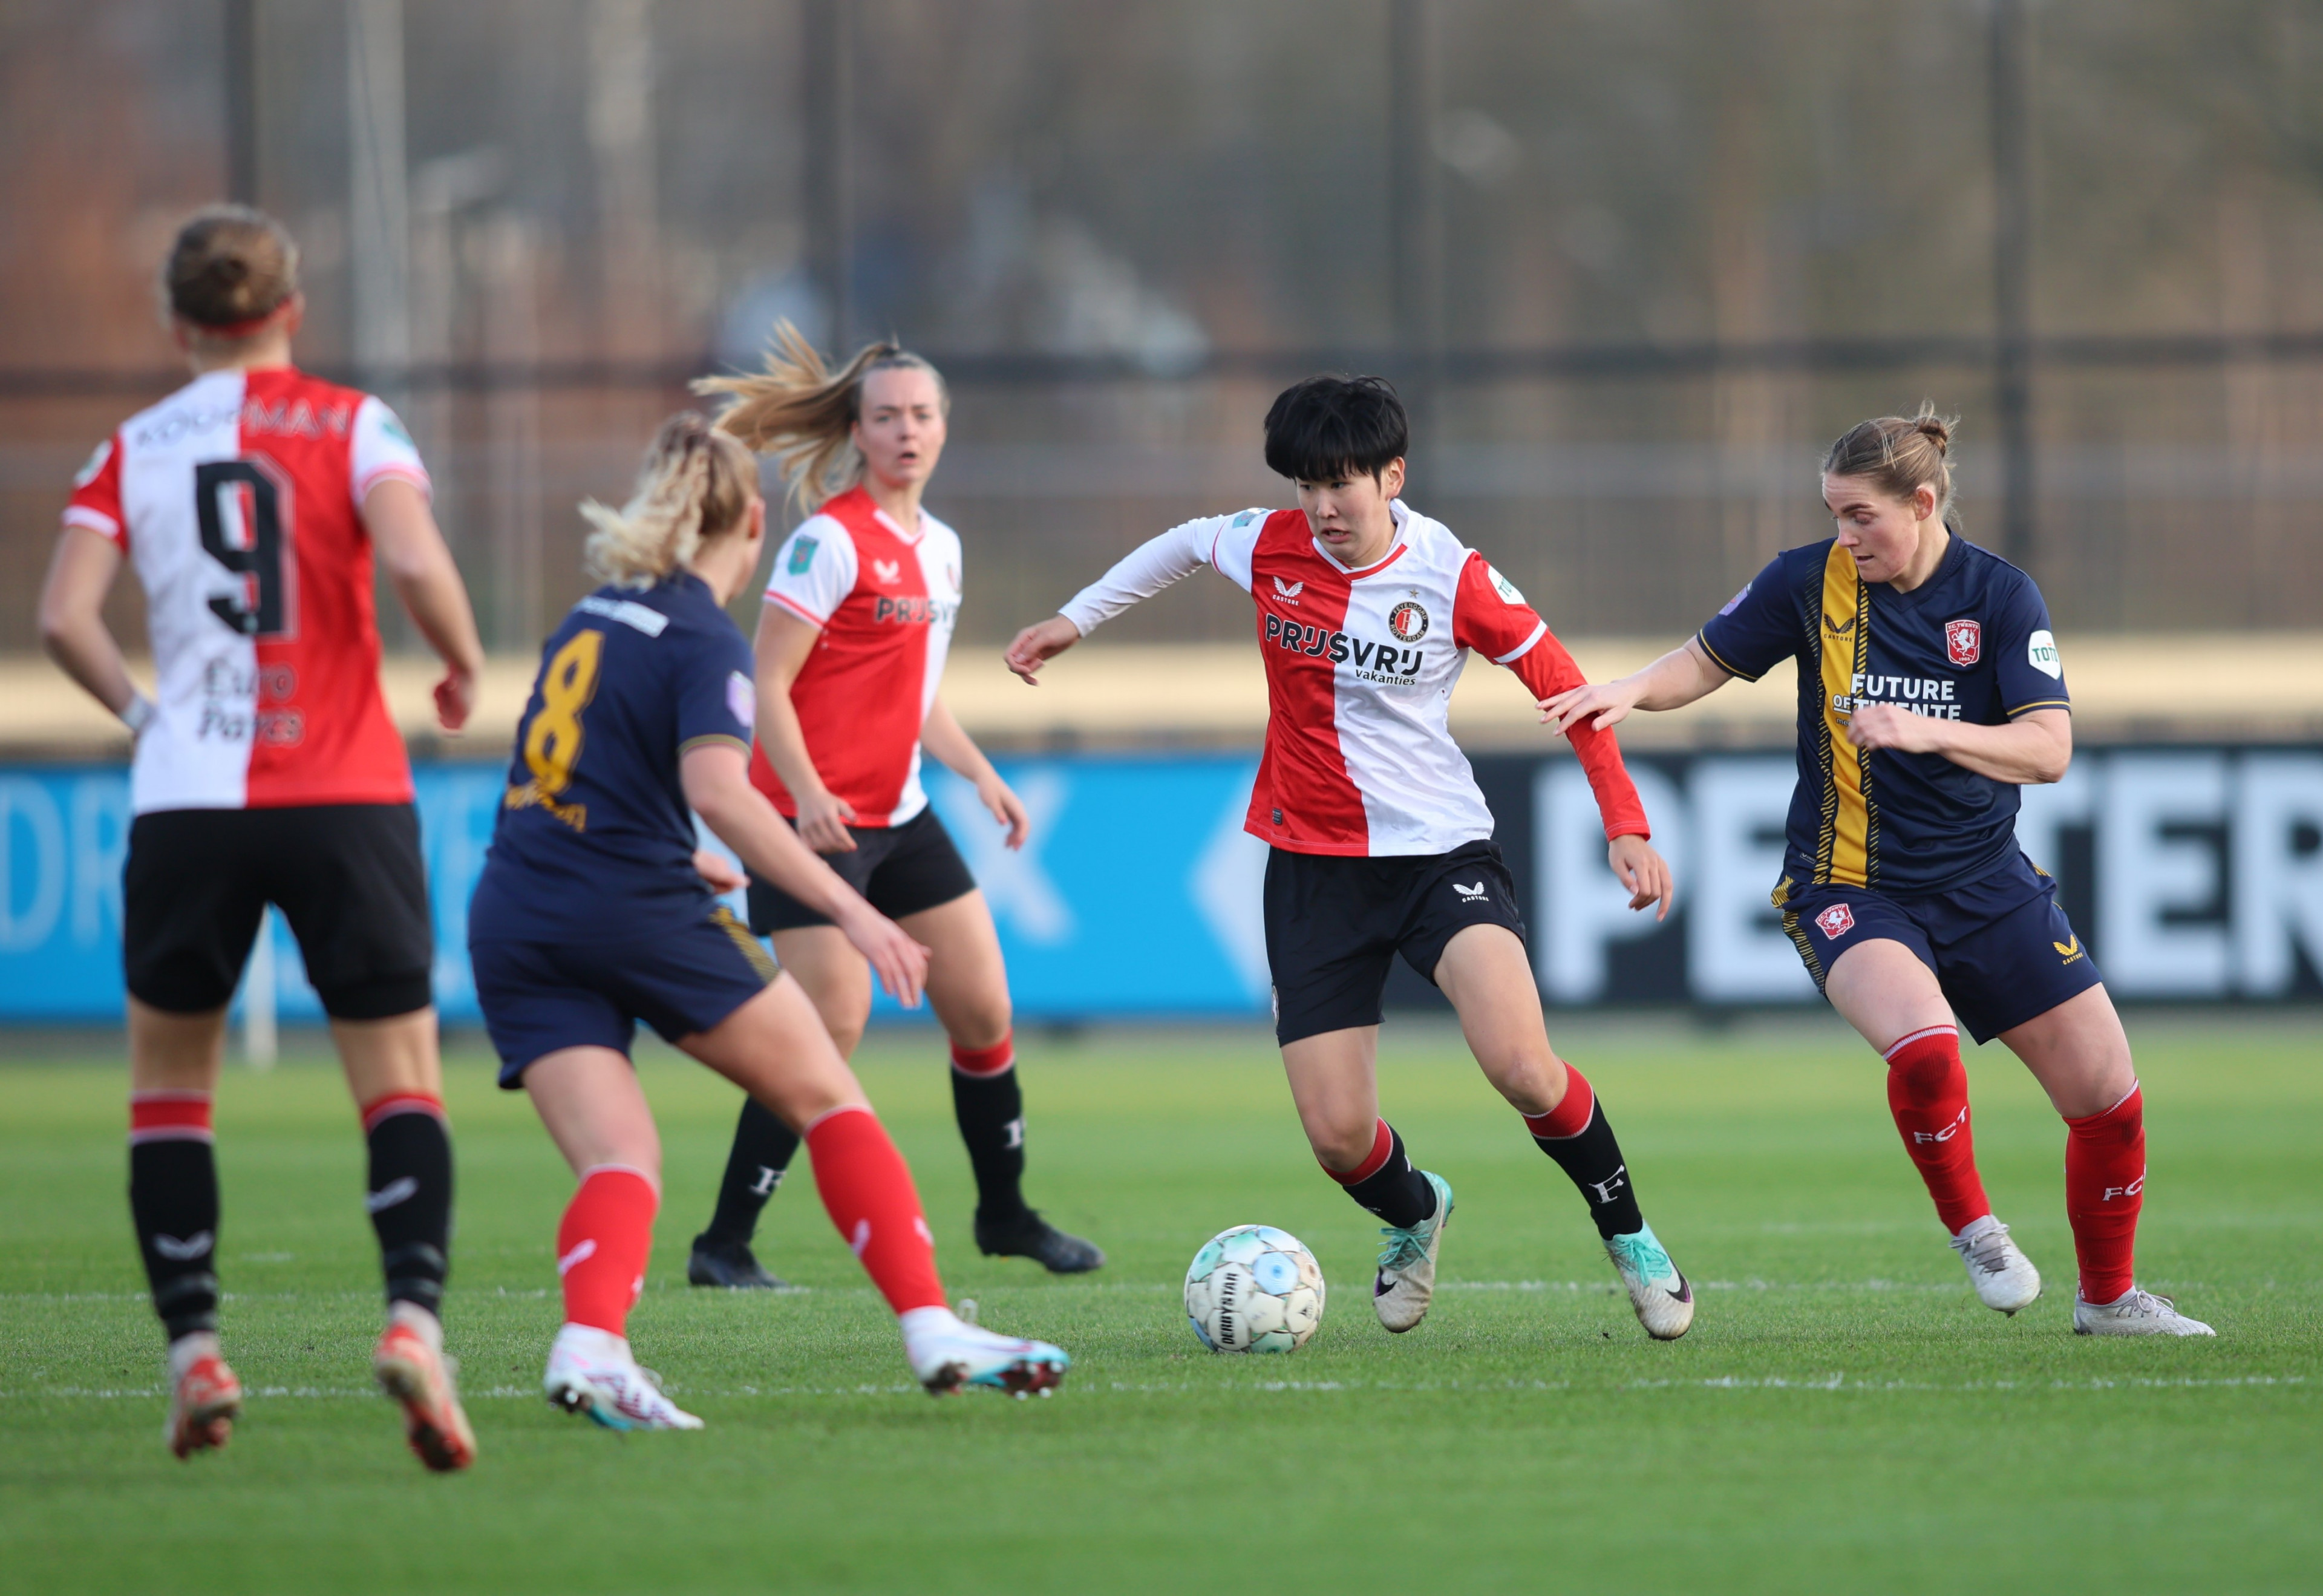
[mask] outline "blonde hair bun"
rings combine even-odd
[[[592,581],[638,589],[650,588],[692,561],[704,542],[731,529],[741,520],[757,491],[757,460],[737,439],[715,431],[705,416],[685,410],[666,419],[647,451],[633,496],[619,511],[590,499],[579,509],[592,528],[584,544],[584,569]]]

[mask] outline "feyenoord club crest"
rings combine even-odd
[[[1827,908],[1815,916],[1815,922],[1828,939],[1836,940],[1853,929],[1854,922],[1850,905],[1839,903]]]
[[[1418,602],[1405,601],[1396,605],[1388,615],[1388,626],[1392,635],[1402,643],[1417,643],[1427,634],[1430,625],[1428,614]]]
[[[1946,622],[1945,631],[1948,656],[1953,665],[1963,668],[1976,665],[1980,657],[1980,623],[1976,619],[1960,619]]]

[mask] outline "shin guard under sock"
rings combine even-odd
[[[1975,1163],[1967,1080],[1955,1026],[1939,1025],[1914,1032],[1894,1043],[1884,1055],[1888,1065],[1887,1091],[1891,1112],[1907,1152],[1918,1169],[1946,1230],[1954,1234],[1992,1211]]]
[[[1540,1150],[1558,1164],[1583,1196],[1602,1238],[1634,1234],[1646,1227],[1621,1151],[1588,1079],[1568,1062],[1566,1092],[1556,1106],[1544,1114],[1522,1116]]]
[[[800,1144],[800,1136],[761,1104],[745,1097],[711,1222],[697,1242],[747,1244],[754,1234],[761,1213],[781,1184]]]
[[[948,1307],[933,1258],[932,1242],[909,1169],[875,1114],[868,1106],[849,1105],[825,1113],[808,1127],[805,1136],[817,1187],[831,1218],[892,1309],[900,1315],[917,1308]]]
[[[454,1174],[448,1132],[440,1098],[431,1094],[394,1093],[364,1105],[363,1118],[369,1151],[369,1189],[365,1202],[380,1243],[387,1301],[411,1303],[439,1317],[448,1263]]]
[[[978,1191],[978,1216],[988,1223],[1004,1223],[1025,1212],[1020,1186],[1025,1164],[1023,1103],[1011,1034],[991,1048],[971,1050],[952,1044],[950,1078],[957,1123],[970,1160]]]
[[[586,1170],[560,1223],[556,1243],[557,1267],[562,1282],[565,1322],[592,1327],[616,1336],[625,1336],[626,1316],[641,1293],[659,1195],[656,1185],[638,1169],[620,1165],[600,1165]]]
[[[1324,1164],[1325,1170],[1359,1205],[1392,1227],[1409,1229],[1433,1215],[1437,1201],[1435,1189],[1409,1160],[1400,1134],[1383,1119],[1377,1121],[1372,1151],[1353,1171],[1338,1171]]]
[[[2074,1238],[2082,1299],[2096,1306],[2115,1301],[2134,1286],[2135,1233],[2142,1206],[2146,1160],[2142,1113],[2142,1090],[2135,1086],[2127,1096],[2103,1114],[2065,1121],[2069,1133],[2065,1159],[2067,1213]]]
[[[132,1092],[129,1146],[131,1208],[156,1313],[172,1343],[186,1335],[216,1331],[219,1286],[215,1270],[219,1198],[213,1145],[211,1092],[204,1090],[153,1090]]]

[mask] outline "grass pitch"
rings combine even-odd
[[[0,1566],[9,1591],[633,1591],[1164,1590],[1211,1584],[1270,1588],[1798,1590],[2312,1590],[2323,1558],[2323,1051],[2311,1020],[2231,1028],[2136,1022],[2153,1152],[2140,1275],[2220,1330],[2205,1343],[2095,1342],[2069,1335],[2072,1253],[2061,1207],[2061,1128],[2018,1066],[1997,1046],[1972,1058],[1980,1158],[1996,1203],[2049,1281],[2044,1299],[2011,1321],[1977,1307],[1887,1120],[1877,1059],[1845,1033],[1804,1024],[1713,1035],[1621,1022],[1558,1032],[1602,1089],[1658,1231],[1703,1289],[1694,1332],[1666,1346],[1639,1332],[1574,1194],[1442,1029],[1391,1023],[1382,1072],[1386,1111],[1460,1198],[1433,1316],[1408,1338],[1382,1333],[1366,1305],[1373,1229],[1311,1164],[1267,1039],[1254,1032],[1118,1034],[1025,1045],[1033,1200],[1112,1253],[1101,1275],[1068,1282],[974,1254],[969,1181],[931,1033],[875,1038],[861,1072],[920,1177],[951,1292],[979,1301],[984,1322],[1060,1341],[1078,1364],[1055,1400],[929,1399],[909,1383],[890,1319],[828,1225],[803,1169],[770,1210],[762,1252],[804,1292],[764,1297],[689,1290],[684,1247],[705,1215],[738,1097],[705,1072],[650,1044],[639,1055],[666,1137],[668,1193],[633,1342],[707,1431],[617,1437],[550,1411],[537,1390],[556,1308],[551,1242],[570,1181],[521,1097],[500,1094],[472,1042],[449,1067],[461,1184],[450,1327],[483,1455],[468,1476],[424,1475],[365,1372],[379,1312],[357,1128],[335,1070],[315,1051],[265,1077],[231,1072],[220,1100],[225,1343],[252,1397],[229,1450],[180,1465],[161,1448],[160,1335],[144,1301],[123,1198],[123,1073],[104,1055],[0,1064]],[[1178,1304],[1185,1261],[1216,1230],[1256,1219],[1288,1227],[1317,1252],[1334,1293],[1316,1341],[1291,1358],[1219,1358],[1199,1350]]]

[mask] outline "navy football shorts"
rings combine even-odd
[[[1859,886],[1824,885],[1794,888],[1783,907],[1783,922],[1820,991],[1835,959],[1860,941],[1882,939],[1901,942],[1935,974],[1946,1000],[1979,1044],[2043,1014],[2102,982],[2102,977],[2054,897],[2054,883],[2018,854],[2015,861],[1988,876],[1947,892],[1908,897]]]
[[[639,1020],[673,1043],[684,1037],[711,1030],[762,991],[779,973],[772,959],[721,902],[699,922],[676,931],[617,940],[548,943],[526,940],[472,940],[470,949],[477,993],[489,1033],[502,1061],[500,1086],[519,1090],[526,1068],[547,1053],[575,1046],[600,1046],[628,1054]]]
[[[1447,942],[1472,924],[1499,924],[1522,940],[1526,935],[1511,878],[1496,843],[1478,839],[1440,855],[1362,857],[1309,855],[1271,848],[1263,882],[1264,929],[1280,1046],[1332,1031],[1376,1025],[1383,1019],[1383,996],[1393,959],[1400,954],[1414,971],[1431,982]]]

